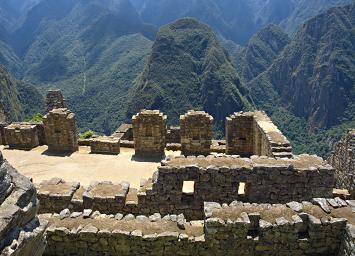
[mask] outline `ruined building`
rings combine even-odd
[[[61,108],[67,108],[67,105],[63,96],[61,90],[49,90],[47,93],[46,101],[47,109],[46,111],[47,113],[54,109]]]
[[[111,136],[91,138],[89,144],[92,153],[120,154],[121,147],[134,147],[135,155],[140,157],[137,161],[149,161],[151,156],[164,157],[167,147],[181,149],[181,153],[165,157],[160,163],[151,178],[142,180],[139,187],[134,187],[128,182],[94,181],[88,186],[82,185],[80,181],[70,182],[57,177],[36,183],[37,194],[29,179],[18,181],[14,172],[4,160],[0,170],[0,231],[1,237],[0,250],[7,255],[26,248],[32,253],[34,247],[39,255],[44,249],[44,255],[168,255],[236,255],[255,256],[264,255],[353,256],[355,252],[355,202],[344,194],[339,196],[333,194],[334,184],[352,189],[351,174],[353,161],[348,161],[353,149],[353,134],[345,137],[335,149],[330,162],[347,170],[344,176],[325,160],[313,155],[293,155],[290,143],[264,112],[238,112],[226,118],[226,140],[213,141],[213,118],[203,111],[190,111],[180,117],[180,127],[167,128],[167,117],[158,110],[143,110],[132,117],[132,125],[124,124]],[[68,110],[60,108],[51,110],[44,119],[45,138],[50,149],[75,151],[78,147],[74,114]],[[34,136],[26,131],[17,139],[26,141]],[[9,195],[18,196],[23,202],[10,200],[3,206]],[[25,240],[22,231],[34,239]],[[38,204],[36,195],[40,203],[37,217],[36,212]],[[23,191],[32,191],[21,197]],[[338,176],[347,177],[343,181]]]
[[[49,150],[54,151],[71,151],[73,152],[78,150],[77,134],[77,130],[75,118],[75,114],[66,108],[52,109],[48,114],[44,116],[43,120],[45,132],[46,139]]]
[[[166,136],[166,130],[167,132],[166,123],[167,118],[164,114],[157,110],[143,110],[131,118],[132,122],[134,143],[135,153],[138,156],[165,156]]]

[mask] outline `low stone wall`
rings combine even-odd
[[[352,211],[346,206],[342,207],[342,212],[333,210],[331,214],[324,213],[321,208],[309,202],[298,203],[292,202],[286,205],[256,204],[244,203],[236,201],[229,204],[205,203],[204,208],[205,214],[201,220],[187,222],[183,215],[166,215],[154,214],[149,216],[126,214],[107,215],[89,210],[82,212],[71,212],[67,210],[59,214],[51,214],[43,216],[50,222],[50,226],[47,230],[47,237],[48,245],[44,255],[202,255],[243,255],[247,256],[272,255],[325,255],[352,255],[353,248],[349,241],[353,241],[349,230],[354,227],[342,217]]]
[[[0,144],[3,145],[7,145],[6,139],[5,136],[5,127],[8,126],[8,123],[0,123]]]
[[[102,211],[104,213],[111,213],[124,212],[138,214],[150,214],[158,212],[162,214],[178,214],[182,213],[189,219],[201,219],[203,212],[203,202],[212,201],[223,203],[229,203],[235,200],[262,203],[285,203],[291,201],[303,201],[321,197],[332,198],[334,178],[334,169],[315,156],[302,155],[291,159],[278,159],[263,157],[257,157],[250,159],[234,157],[220,157],[216,156],[204,157],[178,157],[162,162],[163,166],[160,166],[151,179],[143,181],[139,189],[131,188],[127,182],[116,184],[109,182],[94,182],[83,194],[83,209],[88,208]],[[39,186],[39,197],[44,206],[42,212],[58,212],[63,209],[70,207],[75,190],[79,188],[78,183],[61,184],[57,185],[53,183],[51,186]],[[184,185],[187,181],[194,182],[190,192],[184,192]],[[62,201],[57,197],[61,195],[58,191],[64,194]]]
[[[0,255],[27,255],[40,256],[45,249],[44,231],[48,221],[40,221],[36,216],[39,205],[39,203],[36,197],[36,190],[35,188],[29,179],[21,175],[3,159],[0,152]]]
[[[66,182],[59,178],[53,178],[53,179],[44,181],[37,185],[36,185],[38,192],[38,198],[40,202],[40,206],[39,213],[54,212],[59,212],[66,208],[72,208],[71,204],[72,199],[75,192],[80,186],[80,182]]]
[[[108,154],[119,154],[120,152],[120,139],[116,138],[112,136],[108,137],[109,136],[99,136],[101,137],[93,138],[91,141],[90,145],[91,149],[91,153]]]
[[[120,125],[118,129],[111,135],[118,138],[121,140],[133,141],[133,131],[132,124],[128,124],[124,123],[125,124]]]
[[[337,188],[347,189],[355,200],[355,138],[355,130],[349,130],[343,137],[339,142],[334,145],[332,152],[329,158],[328,157],[328,162],[334,167],[336,171],[335,175],[336,185]]]
[[[10,148],[25,149],[31,149],[36,147],[39,146],[38,130],[36,125],[35,125],[28,123],[13,123],[7,126],[6,126],[4,130],[5,134],[5,139]]]

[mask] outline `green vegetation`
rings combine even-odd
[[[144,108],[161,110],[168,115],[170,123],[177,124],[180,116],[190,109],[204,110],[213,116],[218,127],[222,130],[225,117],[233,112],[250,108],[249,101],[242,96],[246,91],[240,82],[232,63],[225,51],[219,44],[211,29],[207,26],[193,19],[184,18],[161,28],[153,45],[152,52],[141,76],[136,80],[134,91],[130,98],[127,117]]]
[[[79,135],[80,139],[88,139],[94,136],[95,134],[93,131],[89,130],[87,131],[86,131],[83,133],[82,133]]]
[[[257,108],[265,110],[269,113],[280,128],[292,142],[294,148],[297,153],[303,152],[314,153],[324,156],[329,152],[332,142],[339,138],[344,131],[354,125],[355,110],[354,106],[355,92],[354,84],[355,56],[352,40],[355,36],[353,28],[350,24],[354,24],[354,15],[355,5],[334,8],[309,20],[298,32],[294,38],[272,63],[269,68],[247,84],[250,91],[250,97]]]
[[[31,118],[26,120],[26,121],[31,122],[42,122],[43,120],[43,115],[41,113],[38,113],[34,114]]]

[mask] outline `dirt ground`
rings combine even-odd
[[[134,149],[126,148],[121,148],[121,153],[118,155],[112,155],[90,154],[89,147],[80,147],[79,151],[69,155],[62,154],[56,155],[47,152],[47,146],[38,147],[29,151],[19,150],[11,150],[1,145],[0,149],[4,156],[4,158],[22,174],[33,179],[34,182],[36,183],[56,177],[62,178],[66,181],[79,181],[82,185],[87,186],[93,181],[110,181],[115,182],[126,181],[130,182],[131,186],[138,188],[142,178],[149,179],[160,164],[159,160],[137,159],[133,157],[134,153]],[[166,153],[170,155],[173,153],[169,151]],[[173,154],[179,154],[178,151]]]

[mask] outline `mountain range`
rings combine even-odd
[[[1,83],[0,94],[4,120],[21,120],[39,111],[43,105],[43,96],[48,88],[61,88],[71,108],[77,115],[79,127],[83,130],[91,129],[101,133],[110,134],[121,122],[129,121],[133,113],[142,108],[160,108],[168,115],[170,124],[177,124],[179,115],[192,108],[205,110],[215,116],[217,137],[223,136],[223,118],[234,111],[254,109],[261,109],[266,111],[290,139],[297,153],[304,152],[326,155],[332,140],[337,140],[343,130],[354,125],[354,6],[353,1],[345,0],[151,0],[30,0],[21,1],[5,0],[0,2],[0,63],[7,68],[1,67],[0,78]]]

